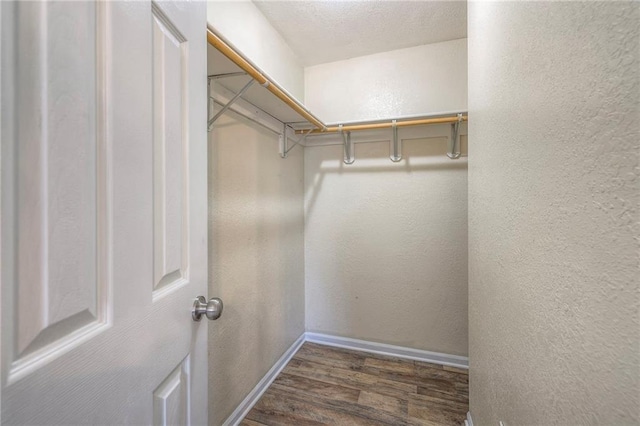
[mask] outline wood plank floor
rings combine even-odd
[[[468,379],[467,370],[329,347],[306,342],[298,351],[242,422],[242,426],[272,425],[463,425],[468,409]]]

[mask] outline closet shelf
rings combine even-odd
[[[391,160],[395,162],[402,160],[401,142],[397,131],[399,127],[420,126],[435,124],[451,124],[451,132],[448,156],[452,159],[459,159],[459,124],[468,119],[465,111],[449,113],[407,117],[400,117],[393,119],[344,123],[327,125],[241,53],[230,43],[209,27],[207,33],[208,48],[207,69],[209,77],[209,105],[217,103],[223,107],[208,120],[210,131],[216,119],[228,109],[232,110],[280,135],[280,154],[284,159],[290,150],[298,144],[305,145],[305,138],[338,133],[342,136],[345,152],[345,163],[350,165],[354,161],[351,131],[383,129],[393,129],[391,144]],[[289,146],[290,138],[296,134],[302,135]],[[217,90],[211,90],[214,82]]]
[[[207,28],[207,40],[215,53],[210,55],[209,74],[218,77],[225,77],[226,88],[236,93],[247,83],[246,76],[253,78],[256,82],[278,98],[287,107],[297,114],[293,117],[289,114],[283,114],[282,104],[277,108],[263,96],[259,96],[259,88],[249,90],[244,98],[249,102],[262,109],[284,123],[298,123],[296,134],[305,134],[334,133],[342,131],[352,131],[393,128],[393,119],[344,124],[341,130],[339,125],[328,126],[285,90],[270,78],[232,45],[210,28]],[[396,127],[438,124],[453,124],[459,121],[458,112],[449,114],[441,114],[408,119],[397,118]],[[462,120],[467,122],[468,116],[463,112]],[[307,122],[306,127],[300,118]]]
[[[237,71],[238,68],[277,98],[287,107],[295,112],[297,116],[291,117],[291,114],[283,114],[281,108],[272,113],[272,108],[261,108],[284,123],[289,122],[301,122],[300,118],[318,130],[322,131],[327,126],[284,89],[271,79],[248,59],[241,54],[228,42],[209,28],[207,28],[207,41],[219,54],[210,58],[208,66],[208,75],[220,76],[229,73],[229,78],[225,80],[226,88],[238,93],[238,81],[246,83],[246,77]],[[259,107],[263,105],[273,106],[264,96],[264,91],[252,90],[245,97],[249,102]]]

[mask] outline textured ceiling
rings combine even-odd
[[[312,65],[425,44],[457,39],[466,38],[467,18],[466,1],[384,1],[380,0],[358,1],[337,0],[333,1],[291,1],[253,0],[256,5],[284,39],[305,66]]]

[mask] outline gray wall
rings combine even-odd
[[[476,426],[497,425],[500,419],[507,425],[636,424],[640,421],[638,252],[639,151],[639,3],[618,2],[511,2],[469,4],[469,253],[470,395],[472,416]]]
[[[292,150],[287,161],[278,156],[278,136],[232,113],[220,117],[210,135],[209,170],[209,266],[209,296],[220,296],[226,304],[221,318],[209,324],[209,422],[213,425],[221,424],[239,404],[280,357],[304,331],[304,270],[303,157],[301,148]]]

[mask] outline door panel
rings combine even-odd
[[[108,240],[104,214],[99,214],[100,205],[107,206],[104,170],[106,158],[102,149],[104,138],[104,119],[98,87],[103,83],[96,67],[102,53],[96,47],[103,39],[104,26],[99,22],[103,17],[94,3],[55,3],[47,4],[29,3],[23,5],[17,20],[16,35],[21,41],[16,58],[18,71],[15,102],[17,116],[16,129],[22,143],[15,145],[16,176],[15,181],[15,270],[14,303],[7,304],[5,313],[13,320],[6,327],[7,382],[12,383],[105,329],[108,323],[109,283],[106,274]],[[32,25],[41,21],[47,25]]]
[[[153,425],[160,425],[190,424],[190,411],[188,407],[190,406],[190,368],[189,357],[185,358],[160,385],[153,393],[154,401]]]
[[[186,60],[188,56],[188,44],[182,34],[160,8],[154,5],[153,10],[153,63],[154,182],[154,298],[159,296],[176,287],[188,282],[188,192],[186,172],[188,165],[186,161],[188,136],[186,124],[188,96],[188,64]]]
[[[206,293],[206,73],[205,2],[135,2],[1,2],[0,11],[2,37],[1,186],[1,246],[2,356],[1,421],[7,424],[206,424],[206,324],[191,322],[190,309],[195,296]]]

